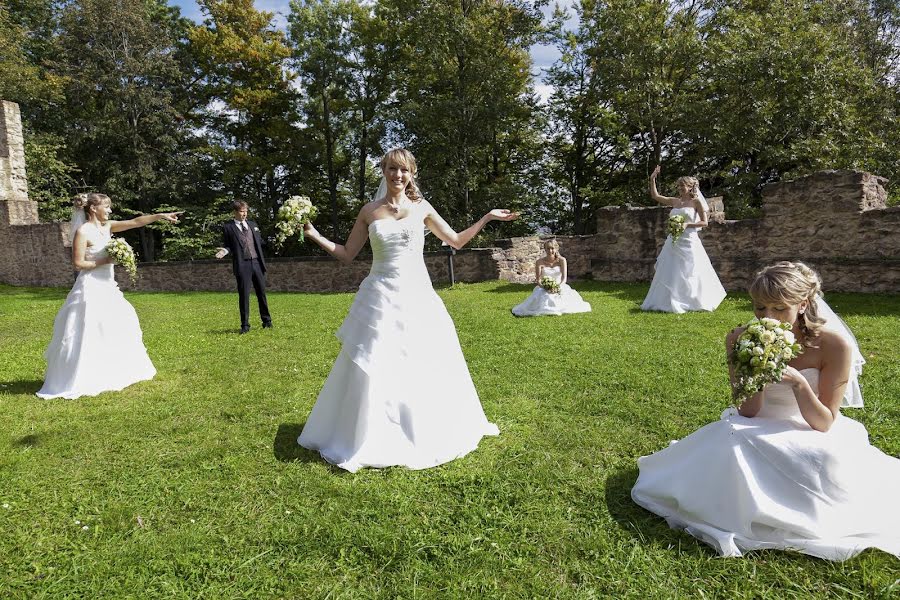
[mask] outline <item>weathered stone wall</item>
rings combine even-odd
[[[885,207],[884,179],[867,173],[851,171],[830,171],[768,186],[764,191],[764,206],[761,219],[726,221],[721,198],[710,198],[710,224],[700,235],[725,288],[745,289],[754,272],[766,264],[785,259],[806,261],[821,272],[827,290],[878,292],[900,292],[900,207]],[[74,280],[67,224],[39,224],[37,203],[28,199],[21,123],[17,104],[1,101],[0,106],[0,283],[35,286],[69,286]],[[607,207],[598,211],[596,236],[558,236],[561,252],[568,260],[569,279],[590,278],[607,281],[650,281],[656,257],[665,239],[666,207],[642,208]],[[495,248],[461,250],[453,257],[456,281],[471,282],[498,279],[522,283],[533,282],[535,260],[543,255],[542,239],[536,236],[497,241]],[[370,262],[364,256],[345,266],[330,258],[307,257],[269,260],[268,283],[273,291],[355,291],[369,270]],[[119,268],[116,275],[123,287],[149,291],[234,290],[230,259],[140,264],[140,278],[133,286]],[[428,253],[424,259],[434,282],[449,281],[446,253]]]
[[[884,179],[864,172],[848,171],[826,171],[793,180],[770,185],[763,192],[763,213],[760,219],[713,222],[701,233],[702,241],[726,289],[745,289],[756,270],[778,260],[802,260],[819,270],[827,289],[843,291],[899,292],[900,286],[900,207],[885,207]],[[642,208],[607,207],[598,212],[597,252],[591,264],[594,279],[612,281],[646,281],[652,278],[656,255],[665,239],[666,207]]]
[[[67,226],[60,224],[39,224],[37,203],[28,199],[28,191],[25,164],[23,132],[18,104],[0,100],[0,282],[17,285],[30,285],[63,286],[71,284],[74,278],[69,252],[66,246]]]
[[[329,257],[274,258],[267,260],[267,289],[271,291],[310,292],[332,291],[336,292],[355,291],[368,273],[371,263],[370,257],[360,256],[347,266]],[[204,260],[158,263],[142,263],[138,265],[139,278],[133,284],[123,270],[116,268],[116,278],[122,288],[143,291],[234,291],[235,285],[231,260],[226,258],[221,260]],[[474,282],[499,278],[491,249],[460,250],[454,258],[454,274],[457,282]],[[426,266],[434,282],[449,282],[449,270],[446,253],[427,253],[425,257]]]

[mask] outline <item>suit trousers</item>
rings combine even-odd
[[[249,327],[249,305],[250,289],[252,284],[258,302],[260,316],[263,323],[271,323],[271,317],[269,312],[265,290],[265,276],[258,259],[238,260],[238,273],[236,277],[239,296],[239,304],[241,323],[242,328]]]

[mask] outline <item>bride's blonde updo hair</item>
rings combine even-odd
[[[780,303],[795,305],[807,300],[808,304],[804,312],[798,315],[798,324],[806,339],[805,344],[817,337],[826,321],[818,315],[817,297],[821,294],[821,279],[813,269],[801,262],[782,261],[766,267],[758,272],[749,288],[749,293],[754,300],[769,303]]]
[[[699,190],[699,181],[696,177],[690,176],[682,176],[677,179],[675,183],[678,188],[682,183],[686,184],[691,193],[692,196],[696,197],[697,193]]]
[[[90,208],[98,206],[110,199],[107,195],[99,193],[79,193],[73,197],[72,201],[75,208],[78,208],[84,211],[86,217],[90,217]]]
[[[550,247],[554,247],[559,255],[559,243],[554,237],[545,241],[543,245],[545,253],[549,254]]]
[[[416,178],[417,170],[416,161],[412,153],[403,148],[395,148],[387,152],[382,158],[380,164],[382,172],[391,165],[397,165],[410,171],[411,177],[409,182],[405,190],[406,195],[412,202],[418,202],[422,200],[422,196],[416,182]]]

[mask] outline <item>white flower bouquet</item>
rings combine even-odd
[[[276,243],[281,246],[290,236],[299,235],[300,241],[304,242],[304,225],[314,219],[317,214],[317,209],[307,196],[290,196],[278,210],[276,226]]]
[[[543,276],[540,280],[540,286],[544,289],[551,294],[560,294],[560,285],[558,281],[551,277],[547,276]]]
[[[685,217],[679,214],[670,216],[667,221],[666,228],[667,233],[672,236],[672,242],[674,245],[686,229]]]
[[[121,265],[129,275],[132,282],[136,281],[137,275],[136,257],[132,248],[123,238],[112,238],[107,244],[106,249],[108,256],[117,264]]]
[[[730,361],[734,369],[735,379],[732,390],[735,403],[739,405],[764,388],[767,384],[780,381],[787,364],[802,353],[803,349],[796,341],[790,324],[769,318],[751,320],[736,341],[731,353]]]

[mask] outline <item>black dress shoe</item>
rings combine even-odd
[[[242,326],[239,333],[241,334],[245,334],[249,332],[250,331],[250,327],[248,326]]]
[[[272,328],[273,326],[272,322],[270,321],[268,322],[264,322],[262,325],[263,328]]]

